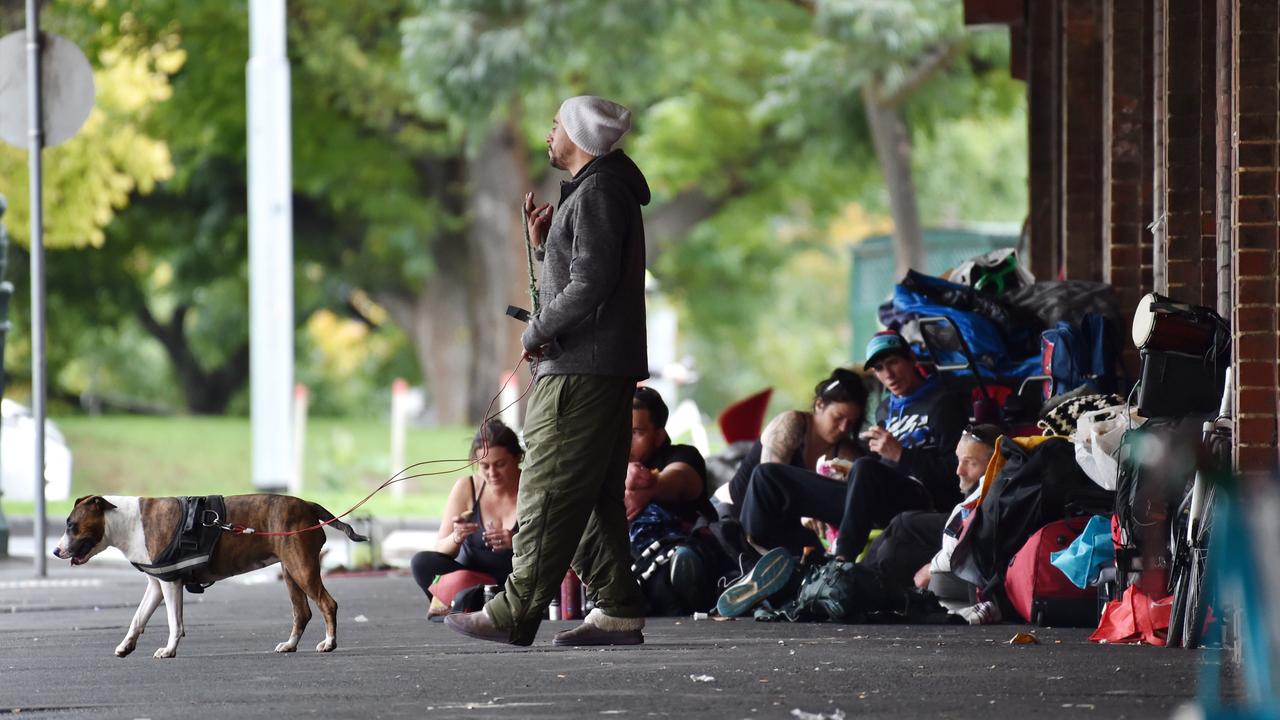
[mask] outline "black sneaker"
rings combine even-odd
[[[744,615],[753,607],[783,588],[793,575],[796,565],[795,560],[785,548],[781,547],[766,552],[748,573],[722,593],[716,605],[719,615],[727,617],[736,617]]]

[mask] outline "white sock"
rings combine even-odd
[[[619,618],[606,615],[600,608],[595,608],[585,617],[584,622],[593,625],[602,630],[613,632],[640,630],[645,626],[645,617],[627,618]]]

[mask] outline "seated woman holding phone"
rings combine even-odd
[[[459,591],[475,586],[504,584],[512,569],[512,536],[516,531],[516,501],[524,452],[514,431],[498,420],[491,420],[482,427],[473,440],[469,456],[476,465],[477,473],[458,479],[446,502],[434,550],[419,552],[411,559],[411,569],[415,581],[430,600],[428,619],[444,618]]]

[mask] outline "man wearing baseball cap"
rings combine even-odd
[[[529,237],[543,263],[539,286],[540,308],[522,335],[522,345],[537,377],[527,405],[525,425],[526,461],[517,502],[518,533],[513,536],[513,567],[504,588],[480,612],[449,615],[445,625],[471,638],[529,646],[571,563],[587,586],[595,606],[581,626],[556,634],[555,645],[629,645],[642,643],[646,602],[632,573],[624,496],[632,426],[632,406],[636,383],[648,376],[644,287],[645,241],[641,207],[650,201],[650,191],[642,172],[616,144],[632,125],[629,109],[601,97],[579,96],[563,101],[546,139],[550,164],[572,176],[561,184],[559,207],[535,206],[532,192],[525,197]]]
[[[744,497],[740,521],[753,542],[763,547],[787,547],[795,553],[796,545],[809,542],[795,531],[801,517],[813,517],[840,528],[834,554],[851,561],[860,553],[874,527],[884,527],[895,515],[908,510],[950,509],[960,498],[956,485],[956,447],[969,416],[963,397],[945,391],[938,376],[923,377],[908,343],[894,331],[877,333],[867,345],[865,366],[890,393],[877,409],[877,423],[864,434],[871,455],[856,460],[844,483],[806,470],[776,463],[762,464],[754,472]]]

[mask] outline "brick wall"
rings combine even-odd
[[[1060,13],[1059,0],[1041,0],[1027,3],[1025,29],[1027,40],[1025,45],[1028,86],[1029,199],[1028,228],[1029,237],[1027,262],[1038,280],[1056,280],[1060,263],[1061,232],[1060,183],[1060,115],[1059,111],[1061,70],[1059,59],[1060,33]]]
[[[1062,101],[1062,203],[1063,267],[1068,280],[1103,280],[1102,203],[1102,154],[1103,85],[1102,0],[1061,0],[1062,24]]]
[[[1233,123],[1235,129],[1233,207],[1233,310],[1231,320],[1234,334],[1233,363],[1236,368],[1236,409],[1235,460],[1238,470],[1249,472],[1274,468],[1280,460],[1277,453],[1280,410],[1280,333],[1277,328],[1280,311],[1280,285],[1277,281],[1280,231],[1277,212],[1280,190],[1280,14],[1275,0],[1235,0],[1233,11]]]
[[[1213,0],[1164,0],[1164,51],[1165,93],[1163,188],[1165,216],[1164,251],[1167,293],[1179,301],[1214,305],[1216,292],[1214,230],[1215,187],[1214,142],[1214,108],[1216,96],[1214,82],[1215,13]]]
[[[1103,279],[1114,287],[1125,313],[1135,307],[1140,297],[1151,290],[1151,233],[1148,228],[1151,216],[1152,138],[1150,1],[1105,0],[1103,7],[1103,180],[1102,187]]]

